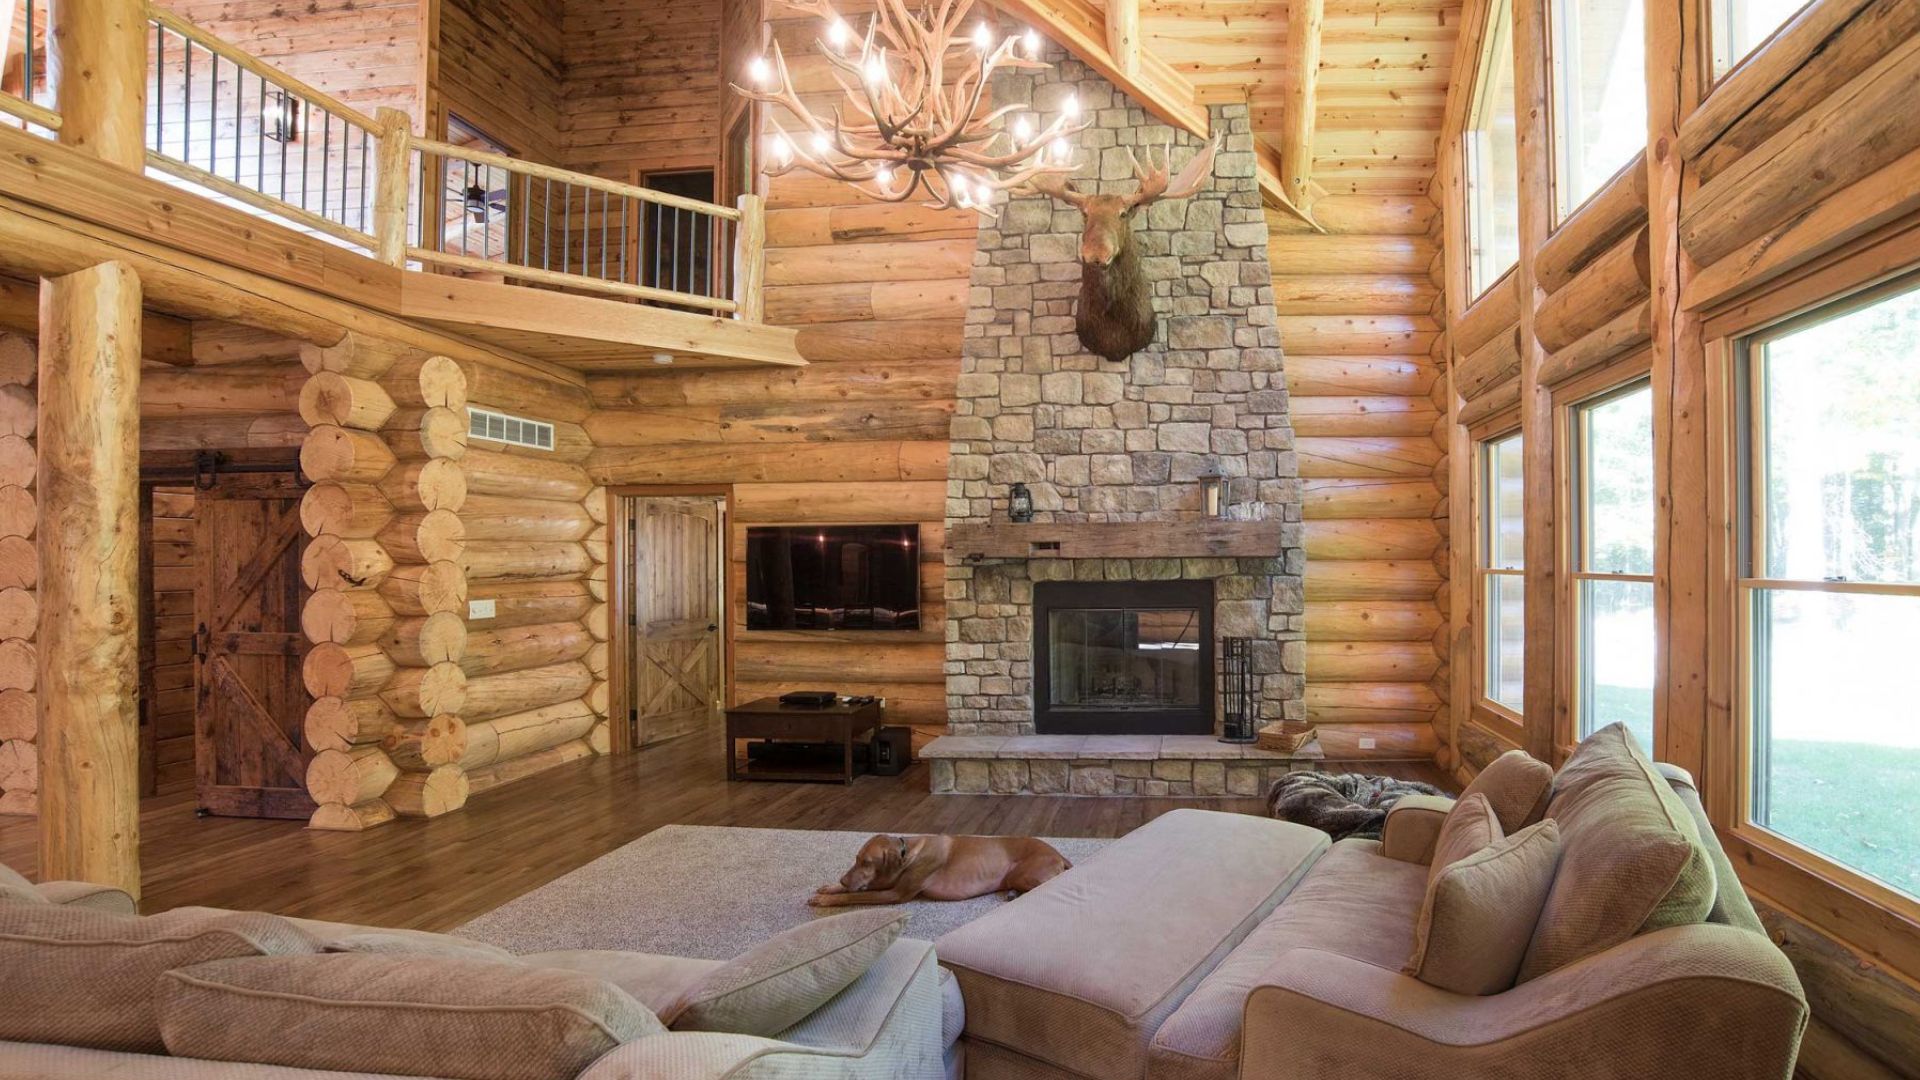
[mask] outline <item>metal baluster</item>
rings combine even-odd
[[[531,202],[530,189],[532,176],[521,175],[521,199],[519,205],[522,222],[521,265],[530,266],[530,236]],[[510,212],[516,203],[509,197]],[[509,191],[511,191],[511,175],[509,181]]]
[[[370,135],[363,127],[361,135],[359,207],[356,218],[359,229],[363,232],[367,231],[367,196],[368,160],[370,149]]]
[[[278,140],[279,146],[279,180],[277,197],[286,202],[287,189],[288,139]],[[281,103],[277,107],[283,110],[283,115],[291,116],[290,109],[293,102],[291,96],[283,89]]]
[[[209,117],[209,141],[208,172],[217,176],[218,84],[220,61],[219,53],[210,53],[209,90],[208,96],[210,112]]]
[[[682,291],[680,287],[680,265],[683,259],[684,253],[681,246],[681,222],[684,212],[683,208],[675,207],[673,211],[673,220],[674,226],[672,256],[672,289],[676,292]]]
[[[311,105],[302,99],[299,104],[300,121],[297,127],[301,133],[300,175],[301,183],[300,208],[308,209],[309,201],[311,131],[310,133]]]
[[[165,30],[163,26],[155,23],[156,78],[155,80],[156,92],[155,130],[152,145],[156,150],[164,150],[165,78]]]
[[[648,209],[651,216],[651,241],[653,249],[653,271],[650,284],[656,288],[662,284],[661,261],[665,253],[662,242],[663,226],[663,208],[657,204],[650,204]]]
[[[569,273],[571,234],[570,236],[571,216],[571,183],[563,183],[563,245],[562,250],[563,260],[561,273]]]
[[[463,194],[462,205],[459,212],[460,228],[460,254],[465,256],[470,254],[470,248],[467,211],[464,205],[464,191]],[[471,165],[463,165],[462,179],[471,180]]]
[[[33,36],[35,25],[35,0],[26,0],[25,7],[26,29],[26,38],[23,61],[23,79],[22,88],[24,97],[28,100],[34,100],[35,64],[35,52]]]
[[[491,206],[488,198],[491,192],[491,167],[487,167],[482,185],[483,189],[482,204],[483,221],[482,226],[483,257],[491,261]]]
[[[244,112],[243,97],[244,81],[247,73],[244,68],[236,65],[236,81],[234,95],[235,148],[233,162],[233,179],[237,185],[241,182],[243,137],[242,132]]]
[[[322,149],[322,174],[320,188],[320,214],[323,218],[327,216],[329,179],[331,162],[331,127],[332,117],[330,109],[322,108],[321,112],[323,132]]]
[[[193,120],[192,113],[192,57],[194,50],[194,42],[183,38],[184,73],[182,99],[184,108],[182,130],[182,150],[180,161],[190,161],[190,133]]]
[[[607,260],[607,240],[609,229],[608,221],[609,209],[611,194],[602,188],[602,217],[599,222],[600,240],[600,271],[599,276],[602,280],[606,280]]]
[[[543,253],[542,268],[550,271],[550,246],[551,230],[550,226],[551,212],[551,179],[547,177],[544,181],[545,188],[542,206],[543,230]]]
[[[265,79],[261,77],[258,81],[259,90],[258,99],[259,121],[256,132],[256,179],[255,188],[264,194],[265,132],[268,121],[267,108],[267,84]]]
[[[620,281],[625,284],[628,280],[629,248],[628,226],[630,197],[623,195],[620,218],[621,230],[620,257]]]

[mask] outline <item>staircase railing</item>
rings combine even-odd
[[[12,9],[7,19],[0,23],[0,113],[20,127],[37,127],[47,132],[57,131],[62,123],[59,114],[39,100],[50,97],[43,85],[45,81],[44,61],[47,35],[46,7],[44,1],[24,0],[15,20]]]

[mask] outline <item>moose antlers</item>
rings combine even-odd
[[[1176,177],[1169,179],[1171,160],[1171,142],[1164,150],[1157,165],[1149,149],[1144,166],[1130,148],[1126,151],[1139,187],[1134,193],[1121,197],[1128,208],[1136,208],[1163,199],[1178,199],[1190,196],[1204,186],[1212,171],[1219,144],[1216,138],[1210,141],[1192,158]],[[1086,208],[1090,195],[1076,190],[1065,176],[1054,173],[1035,175],[1026,182],[1030,189],[1082,210]]]

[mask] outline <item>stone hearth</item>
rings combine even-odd
[[[1075,333],[1081,212],[1039,196],[1012,198],[978,232],[952,436],[946,519],[950,536],[1006,522],[1010,485],[1023,482],[1032,493],[1036,522],[1137,526],[1144,545],[1128,557],[1061,557],[1061,551],[948,551],[946,681],[950,735],[928,746],[936,790],[1098,794],[1256,794],[1275,771],[1312,766],[1317,746],[1286,756],[1218,743],[1212,736],[1040,736],[1035,731],[1034,584],[1052,581],[1125,583],[1206,580],[1213,584],[1212,634],[1251,639],[1260,723],[1304,717],[1303,569],[1300,489],[1247,109],[1215,106],[1211,126],[1222,142],[1210,185],[1188,199],[1154,202],[1135,213],[1133,224],[1159,323],[1156,341],[1119,364],[1084,351]],[[1055,49],[1049,72],[996,80],[995,102],[1030,101],[1043,125],[1075,94],[1095,125],[1077,137],[1081,190],[1119,194],[1135,189],[1127,151],[1160,153],[1171,142],[1176,172],[1199,148],[1201,141],[1160,124],[1084,65]],[[1153,545],[1155,525],[1201,519],[1200,475],[1226,476],[1225,517],[1274,537],[1263,551],[1225,556]]]

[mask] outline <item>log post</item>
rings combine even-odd
[[[764,203],[761,196],[749,193],[740,195],[736,203],[740,213],[735,237],[734,298],[737,307],[736,316],[741,321],[752,323],[764,322],[764,262],[766,241]]]
[[[141,360],[141,285],[130,266],[106,263],[42,283],[40,312],[39,559],[42,569],[38,639],[38,717],[40,761],[40,874],[44,880],[71,879],[109,885],[139,896],[138,550],[139,384]],[[71,30],[114,18],[111,10],[65,24]],[[81,10],[99,8],[82,0]]]
[[[49,77],[62,118],[58,142],[135,173],[145,169],[147,19],[143,0],[63,0],[50,6],[48,42]]]
[[[1321,48],[1321,33],[1324,15],[1324,0],[1290,0],[1286,46],[1289,66],[1285,76],[1285,112],[1279,145],[1281,164],[1281,184],[1289,200],[1302,212],[1310,213],[1312,201],[1310,185],[1315,124],[1317,79]]]
[[[380,124],[375,167],[374,219],[377,258],[386,265],[398,267],[405,265],[408,244],[408,215],[409,163],[412,133],[410,117],[401,110],[382,107],[376,110],[376,121]]]
[[[1118,70],[1128,78],[1137,77],[1142,49],[1139,0],[1108,0],[1106,8],[1106,34],[1108,49]]]

